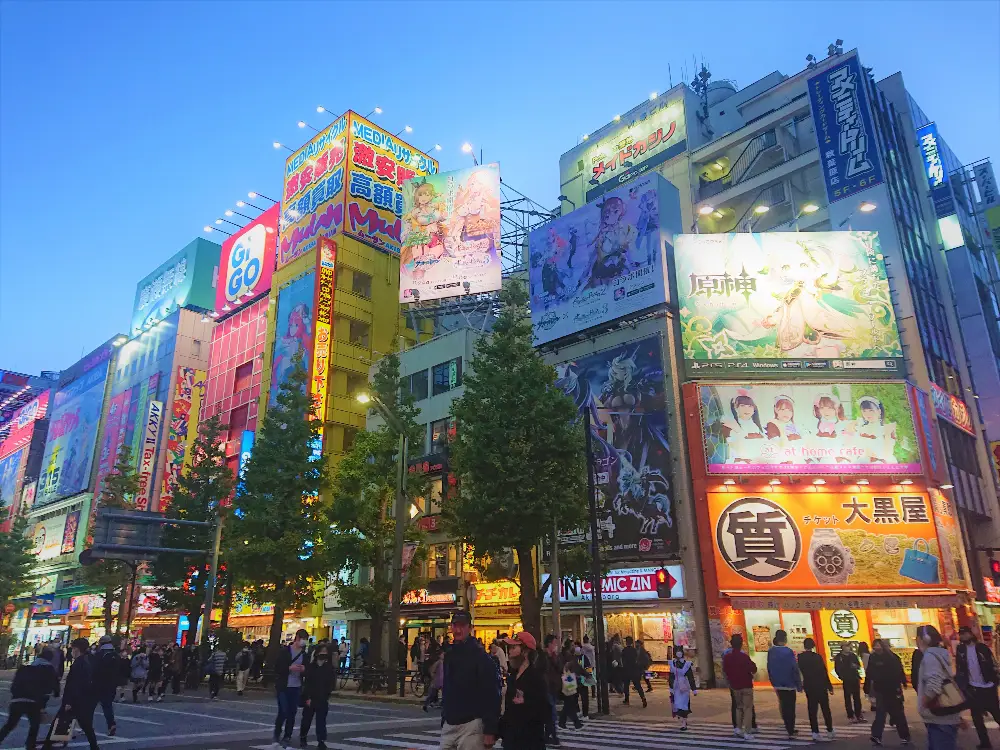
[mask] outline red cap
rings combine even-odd
[[[533,651],[537,649],[537,643],[535,638],[528,632],[523,631],[511,638],[505,638],[502,642],[508,645],[518,645]]]

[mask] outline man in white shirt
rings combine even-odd
[[[984,720],[984,714],[990,714],[1000,724],[1000,703],[997,686],[998,682],[997,668],[991,651],[986,645],[978,642],[970,627],[962,626],[959,631],[960,644],[956,650],[956,682],[970,697],[972,718],[979,738],[978,749],[992,748]]]

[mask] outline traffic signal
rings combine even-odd
[[[991,557],[990,564],[989,562],[992,579],[995,586],[1000,586],[1000,560]]]
[[[664,567],[655,572],[656,584],[656,592],[658,598],[670,598],[672,586],[674,582],[668,571]]]

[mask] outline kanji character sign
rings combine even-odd
[[[716,529],[716,541],[722,558],[741,577],[758,582],[772,582],[785,577],[795,568],[800,559],[802,550],[801,536],[791,516],[781,507],[768,499],[757,497],[745,497],[730,504],[719,517]]]

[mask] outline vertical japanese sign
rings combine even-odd
[[[348,170],[347,179],[346,213],[343,233],[395,255],[400,253],[403,206],[402,184],[413,177],[437,174],[438,162],[354,112],[349,112]]]
[[[197,435],[198,413],[194,406],[196,391],[204,387],[205,372],[191,367],[178,367],[167,441],[166,459],[162,483],[159,510],[164,511],[169,507],[181,473],[190,460],[189,453],[189,445]]]
[[[856,55],[849,55],[834,66],[808,79],[807,85],[828,199],[832,203],[884,182],[864,78],[865,74]]]
[[[163,402],[152,400],[149,404],[148,410],[142,433],[142,451],[140,456],[138,476],[139,482],[139,491],[135,498],[135,504],[136,510],[144,511],[149,510],[153,487],[153,474],[156,462],[157,444],[162,422]]]
[[[934,424],[933,409],[930,398],[927,393],[911,385],[907,385],[915,424],[925,463],[931,481],[940,484],[948,481],[948,474],[943,455],[939,432]]]
[[[141,454],[143,439],[143,421],[149,405],[149,401],[156,398],[160,374],[156,372],[145,382],[141,383],[137,399],[134,399],[134,408],[130,407],[130,412],[129,426],[132,431],[131,453],[137,467]],[[134,411],[135,417],[131,417]]]
[[[917,129],[916,134],[921,154],[924,171],[930,190],[936,216],[942,218],[955,214],[955,205],[950,186],[948,173],[939,150],[939,138],[936,124],[932,122]]]
[[[966,589],[971,588],[971,578],[966,557],[964,544],[953,504],[942,491],[936,488],[930,488],[929,492],[933,509],[936,527],[941,546],[944,569],[949,583],[953,588]]]
[[[128,408],[127,403],[129,392],[127,391],[114,397],[110,401],[105,423],[105,427],[99,455],[98,475],[95,485],[95,497],[99,497],[101,492],[104,479],[111,471],[116,461],[119,445],[120,431],[126,417]]]
[[[323,424],[325,420],[329,372],[333,334],[333,317],[337,245],[331,238],[321,238],[319,242],[319,252],[317,258],[317,276],[315,306],[315,339],[313,348],[309,379],[314,411],[312,418],[319,420],[319,434],[312,455],[313,460],[318,460],[322,456],[323,433]]]

